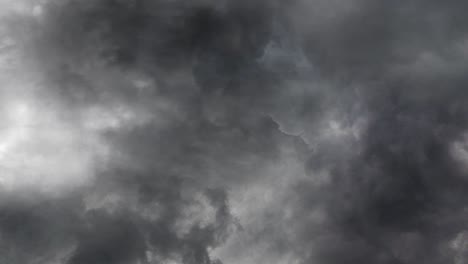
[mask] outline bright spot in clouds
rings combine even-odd
[[[86,123],[93,122],[93,116],[87,116],[86,120],[74,119],[67,120],[59,114],[65,110],[54,104],[46,105],[40,99],[30,95],[31,93],[13,89],[9,90],[5,89],[3,93],[3,105],[1,109],[0,120],[2,124],[0,128],[0,189],[12,191],[31,189],[41,192],[56,194],[84,185],[90,182],[99,166],[104,166],[107,150],[98,132],[86,126]]]
[[[31,113],[29,108],[27,104],[23,103],[10,103],[4,110],[6,114],[6,122],[3,123],[2,136],[0,140],[0,159],[4,159],[8,151],[16,145],[23,139],[27,136],[28,124],[31,120]]]

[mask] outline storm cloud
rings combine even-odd
[[[0,1],[0,241],[0,263],[43,264],[148,264],[158,263],[211,264],[310,264],[374,263],[379,264],[445,263],[468,264],[468,113],[465,69],[468,63],[468,22],[463,10],[468,6],[461,1],[294,0],[290,1],[132,0],[22,0]]]

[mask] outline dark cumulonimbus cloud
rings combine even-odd
[[[0,2],[0,243],[0,263],[43,264],[254,264],[365,263],[388,264],[468,264],[468,114],[465,70],[468,59],[468,28],[463,10],[468,6],[458,0],[438,1],[302,0],[285,1],[137,0],[5,0]]]

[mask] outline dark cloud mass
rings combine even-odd
[[[468,264],[468,90],[465,69],[468,65],[468,20],[465,15],[467,4],[459,0],[437,1],[304,0],[283,1],[139,0],[5,0],[0,2],[0,116],[3,125],[0,129],[0,263],[17,264],[307,264],[416,264]]]

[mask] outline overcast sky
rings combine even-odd
[[[468,264],[468,15],[468,3],[460,0],[287,0],[0,0],[0,264],[417,264]]]

